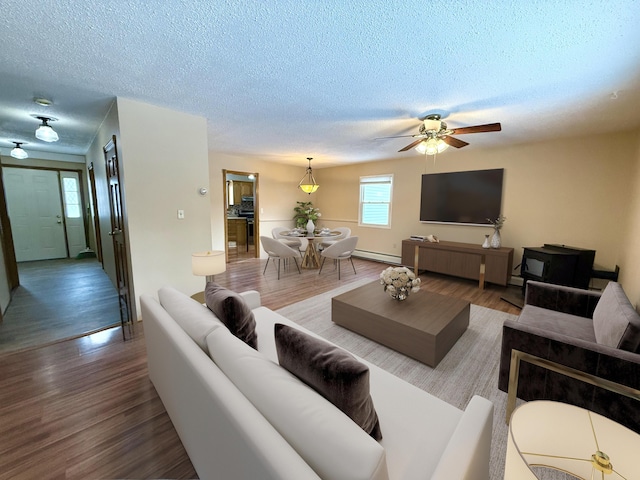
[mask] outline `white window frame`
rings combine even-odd
[[[391,229],[392,213],[393,189],[393,174],[385,174],[383,175],[361,176],[359,183],[360,192],[359,197],[359,220],[358,225],[364,227]],[[388,205],[388,224],[381,224],[363,223],[363,213],[364,205],[377,203]],[[367,185],[379,185],[381,184],[389,184],[389,201],[379,202],[364,202],[364,191]]]
[[[63,204],[66,218],[82,218],[82,201],[79,180],[76,172],[76,175],[70,174],[61,177],[60,180],[62,191]],[[75,193],[77,198],[75,202],[69,202],[69,193]],[[67,188],[67,182],[73,183],[73,188]]]

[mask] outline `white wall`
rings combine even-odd
[[[211,214],[210,197],[198,194],[199,187],[208,187],[209,174],[206,123],[205,118],[187,114],[118,97],[117,102],[119,128],[122,136],[118,139],[121,152],[120,162],[124,177],[124,199],[126,203],[126,221],[137,312],[139,309],[139,294],[156,295],[158,288],[170,284],[188,295],[203,290],[203,278],[194,276],[191,271],[191,253],[212,249],[211,236]],[[184,210],[185,218],[181,221],[177,217],[178,208]]]
[[[628,200],[628,213],[625,218],[621,218],[621,226],[623,230],[620,260],[621,270],[619,280],[632,303],[639,309],[640,305],[640,265],[640,134],[636,135],[635,152],[635,163],[627,173],[632,185],[632,190]],[[610,213],[615,216],[615,210]]]
[[[87,155],[87,163],[93,162],[95,175],[105,271],[115,285],[115,265],[112,239],[107,233],[111,230],[109,196],[103,148],[115,134],[122,179],[122,192],[124,203],[125,232],[130,254],[128,259],[134,299],[134,317],[139,317],[139,295],[146,293],[155,296],[158,289],[169,284],[189,295],[202,290],[203,280],[191,273],[191,253],[211,249],[211,217],[209,196],[202,197],[197,193],[200,186],[208,187],[208,171],[206,122],[203,118],[119,97],[107,115]],[[185,210],[185,220],[177,220],[177,209]]]

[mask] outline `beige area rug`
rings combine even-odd
[[[506,394],[497,388],[502,329],[503,321],[516,316],[471,304],[470,324],[468,329],[437,367],[433,368],[365,338],[333,323],[331,319],[331,298],[371,281],[367,280],[345,286],[280,309],[279,313],[332,342],[367,360],[456,407],[464,410],[473,395],[480,395],[492,401],[495,407],[494,412],[493,435],[490,465],[490,479],[503,479],[507,436],[507,426],[505,422]],[[546,476],[540,477],[546,479],[566,477]]]

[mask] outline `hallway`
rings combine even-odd
[[[100,330],[120,323],[116,290],[103,270],[101,265],[95,258],[79,259],[68,258],[64,259],[18,263],[20,285],[14,292],[11,302],[0,323],[0,354],[46,344]]]

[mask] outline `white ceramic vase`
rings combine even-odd
[[[306,226],[307,231],[309,235],[313,235],[314,234],[315,226],[312,220],[310,219],[309,219]]]
[[[501,240],[500,231],[497,229],[495,229],[493,234],[491,238],[491,243],[490,241],[491,248],[493,248],[497,249],[501,247]]]
[[[486,249],[490,248],[490,235],[486,234],[485,237],[484,241],[482,245],[482,247]]]

